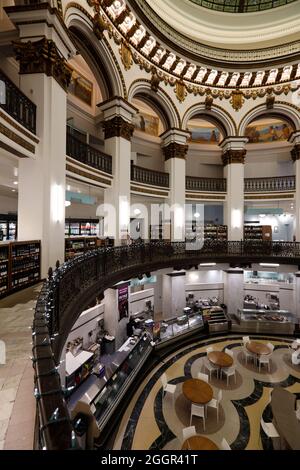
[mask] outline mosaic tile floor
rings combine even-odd
[[[118,449],[146,450],[151,449],[180,450],[182,429],[190,425],[190,403],[182,394],[182,384],[186,379],[197,376],[197,372],[203,372],[203,358],[206,354],[206,347],[210,345],[216,350],[223,350],[227,347],[233,351],[237,374],[235,384],[234,377],[230,378],[228,386],[225,379],[218,379],[213,374],[210,383],[216,396],[219,389],[223,392],[219,413],[219,421],[217,421],[216,410],[209,407],[204,431],[201,417],[192,419],[197,433],[206,436],[219,446],[224,436],[232,450],[259,450],[276,448],[277,442],[268,438],[261,428],[260,422],[261,416],[268,422],[272,422],[272,414],[269,402],[271,392],[276,385],[285,388],[300,398],[300,366],[292,366],[288,345],[291,339],[267,336],[252,338],[260,342],[272,342],[275,347],[271,362],[270,372],[264,366],[259,373],[257,366],[250,362],[246,365],[242,351],[241,336],[232,335],[230,336],[203,340],[191,346],[183,348],[165,359],[157,366],[138,389],[120,424],[114,443],[113,448]],[[176,384],[176,391],[174,399],[167,393],[163,398],[161,379],[163,372],[167,375],[168,383]]]

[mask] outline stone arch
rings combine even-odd
[[[186,112],[183,117],[182,124],[182,128],[185,129],[187,128],[188,121],[192,118],[196,116],[200,116],[207,119],[212,121],[218,125],[222,130],[224,134],[224,137],[233,136],[237,135],[237,128],[236,124],[228,112],[221,107],[217,105],[212,105],[210,109],[206,109],[205,102],[201,103],[198,103],[189,108]]]
[[[100,41],[95,35],[93,31],[93,18],[79,6],[73,4],[65,11],[65,23],[71,34],[74,42],[77,48],[84,58],[94,74],[101,91],[104,100],[117,96],[127,99],[127,93],[124,79],[118,63],[108,43],[104,38]]]
[[[138,98],[145,102],[149,105],[154,108],[157,113],[160,117],[166,130],[170,128],[181,128],[181,122],[179,113],[176,107],[169,96],[161,89],[159,88],[157,92],[154,92],[151,88],[150,82],[140,79],[142,80],[137,80],[132,83],[129,89],[128,97],[128,101],[131,102],[133,98]]]
[[[300,130],[300,111],[297,107],[284,102],[275,102],[273,109],[266,109],[266,105],[264,104],[257,106],[248,112],[242,119],[239,126],[238,135],[243,136],[245,135],[246,129],[249,124],[260,117],[267,117],[265,116],[274,117],[278,117],[290,123],[294,130]]]

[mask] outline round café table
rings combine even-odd
[[[184,382],[182,389],[184,396],[190,401],[196,404],[200,404],[202,405],[206,404],[212,400],[213,396],[213,390],[211,386],[206,382],[199,379],[189,379]]]
[[[271,350],[269,348],[266,344],[253,341],[249,341],[251,342],[246,343],[246,347],[248,350],[250,352],[258,356],[271,354]]]
[[[185,440],[181,448],[181,450],[219,450],[218,446],[212,441],[204,436],[196,435]]]
[[[209,360],[213,365],[218,367],[221,368],[227,368],[232,366],[233,364],[233,359],[231,356],[224,352],[220,351],[211,351],[207,356]]]

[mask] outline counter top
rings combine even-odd
[[[83,350],[75,356],[70,352],[66,352],[66,373],[67,375],[71,375],[73,373],[92,357],[94,354],[90,352]]]

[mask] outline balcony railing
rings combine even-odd
[[[157,186],[164,187],[169,188],[169,175],[170,174],[145,168],[133,165],[131,167],[131,180],[137,182]]]
[[[90,299],[100,295],[108,288],[122,280],[163,268],[187,269],[200,263],[212,261],[222,263],[231,263],[237,266],[265,261],[286,264],[300,265],[300,243],[292,242],[248,241],[243,242],[235,241],[230,242],[207,239],[201,249],[188,249],[186,243],[153,242],[145,244],[139,243],[129,246],[120,246],[112,248],[102,248],[88,252],[59,267],[53,272],[49,269],[49,278],[44,285],[36,305],[33,327],[33,364],[35,372],[35,393],[37,400],[37,438],[39,448],[54,449],[70,449],[74,447],[74,437],[68,411],[56,366],[59,364],[60,356],[71,328],[81,313],[90,303]],[[60,412],[57,419],[50,419],[56,409]]]
[[[67,155],[71,157],[80,162],[106,173],[112,174],[112,157],[89,145],[81,141],[72,135],[69,127],[67,125]]]
[[[4,93],[5,99],[3,104],[1,104],[2,100],[0,102],[0,107],[8,113],[12,117],[32,133],[36,134],[36,105],[20,91],[18,87],[0,70],[0,81],[4,82],[5,89]]]
[[[255,192],[290,191],[294,191],[296,187],[295,176],[284,176],[280,177],[276,177],[256,178],[246,178],[244,182],[244,192]]]
[[[196,177],[186,176],[186,190],[194,191],[213,192],[226,192],[226,178],[214,178]]]

